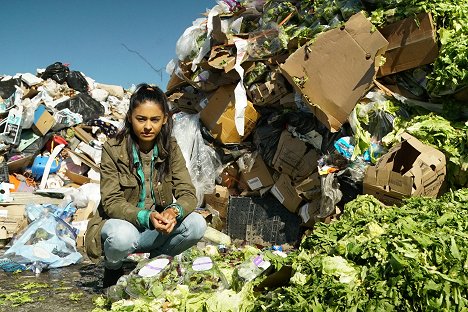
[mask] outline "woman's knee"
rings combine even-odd
[[[184,221],[187,221],[185,225],[188,232],[188,236],[193,239],[198,240],[199,240],[204,236],[207,226],[207,224],[203,216],[198,213],[192,212],[194,213],[189,214]]]
[[[106,221],[102,230],[101,235],[104,241],[104,244],[109,248],[116,250],[122,250],[122,251],[134,248],[136,249],[139,238],[139,231],[130,223],[126,221],[122,220],[115,219],[111,219]]]

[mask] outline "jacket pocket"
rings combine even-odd
[[[126,188],[135,188],[138,186],[138,182],[135,176],[126,174],[119,173],[119,182],[122,188],[123,186],[124,190]]]
[[[132,175],[124,174],[119,173],[119,181],[120,187],[123,192],[124,198],[129,202],[135,204],[138,202],[139,196],[139,192],[140,190],[138,181],[136,177]]]

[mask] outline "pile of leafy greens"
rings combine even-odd
[[[300,249],[293,257],[292,266],[294,272],[289,286],[268,292],[257,298],[255,311],[468,311],[468,189],[462,189],[457,191],[448,193],[438,200],[428,198],[416,197],[408,199],[402,207],[386,207],[371,195],[362,195],[347,204],[341,218],[329,224],[319,223],[312,234],[303,239]]]

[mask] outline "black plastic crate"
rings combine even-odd
[[[227,231],[229,236],[233,239],[237,239],[244,240],[251,243],[274,245],[288,244],[293,245],[297,242],[301,234],[301,229],[300,225],[302,222],[301,218],[297,215],[288,211],[273,195],[268,194],[263,197],[237,197],[231,196],[229,205],[227,221]]]

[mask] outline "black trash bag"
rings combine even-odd
[[[321,134],[323,139],[322,140],[322,145],[321,150],[323,154],[326,154],[331,153],[337,149],[333,146],[335,142],[342,137],[351,136],[353,136],[353,133],[349,123],[345,122],[342,126],[339,131],[335,132],[332,132],[325,128],[327,130],[322,133]]]
[[[68,67],[64,65],[60,62],[55,62],[47,67],[43,73],[42,72],[41,78],[45,80],[51,78],[53,79],[53,76],[57,74],[64,74],[69,72],[70,71]],[[62,76],[60,75],[59,75],[60,77]]]
[[[81,114],[84,124],[94,119],[96,119],[104,115],[105,109],[102,104],[94,99],[87,93],[79,93],[71,98],[56,105],[55,108],[59,111],[66,108],[75,113]]]
[[[78,71],[70,71],[66,76],[66,81],[69,87],[77,91],[82,92],[87,92],[88,90],[88,83],[84,76]]]
[[[327,154],[332,152],[335,150],[334,146],[334,142],[340,138],[346,136],[352,136],[352,130],[348,123],[343,124],[339,131],[335,132],[331,132],[313,113],[308,113],[300,111],[293,111],[285,114],[285,120],[287,125],[295,127],[297,132],[304,135],[308,133],[313,130],[319,133],[322,137],[322,144],[320,149],[323,154]]]
[[[301,111],[292,111],[285,114],[285,120],[288,125],[295,127],[297,132],[301,134],[305,134],[313,130],[315,130],[320,133],[319,129],[324,127],[312,113],[308,113]]]
[[[282,115],[276,111],[269,114],[265,111],[263,111],[260,118],[257,122],[257,124],[253,132],[253,143],[256,148],[263,159],[267,165],[271,167],[272,165],[273,158],[275,154],[279,140],[285,124],[284,115]]]
[[[337,207],[344,208],[345,204],[357,198],[357,196],[363,194],[363,183],[362,179],[356,177],[353,173],[353,169],[349,168],[338,172],[336,176],[340,187],[339,187],[342,193],[342,199],[337,203]]]
[[[58,83],[61,84],[65,83],[67,78],[68,72],[60,72],[58,73],[53,75],[51,78]]]
[[[15,86],[21,86],[22,82],[20,78],[15,78],[17,79],[11,79],[4,81],[0,81],[0,97],[4,99],[4,100],[9,98],[16,90]]]

